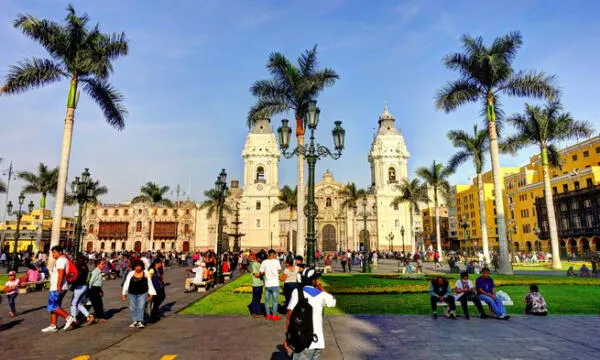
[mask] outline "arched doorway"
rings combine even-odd
[[[531,252],[532,250],[532,243],[530,241],[526,241],[526,244],[527,252]]]
[[[515,241],[513,245],[514,249],[514,252],[518,252],[520,251],[520,247],[519,242]]]
[[[560,240],[560,252],[559,252],[561,257],[566,257],[567,253],[566,245],[566,241],[564,240]]]
[[[359,250],[363,250],[363,248],[365,245],[365,241],[368,241],[370,245],[370,235],[368,231],[363,229],[359,233],[359,243],[360,245]]]
[[[88,241],[86,245],[86,250],[87,252],[91,252],[93,249],[93,243],[92,241]]]
[[[139,252],[141,252],[142,246],[141,241],[136,241],[134,244],[134,251]]]
[[[569,254],[572,253],[576,255],[576,256],[578,255],[578,251],[577,242],[575,239],[570,239],[569,242]]]
[[[184,241],[183,244],[183,252],[189,252],[189,241]]]
[[[598,246],[599,238],[594,238],[592,241],[592,243],[594,251],[599,251],[598,248]]]
[[[337,249],[336,236],[336,231],[334,226],[330,224],[328,224],[323,227],[322,232],[322,247],[323,251],[327,252],[330,251],[336,251]]]
[[[583,238],[580,240],[580,244],[584,256],[589,256],[591,251],[590,247],[589,240],[585,238]]]

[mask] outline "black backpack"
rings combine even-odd
[[[298,302],[292,311],[289,325],[286,334],[286,340],[288,345],[292,348],[294,352],[300,352],[308,348],[312,342],[318,341],[317,335],[314,333],[313,322],[313,309],[304,295],[303,287],[298,287]]]

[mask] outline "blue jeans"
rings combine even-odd
[[[293,355],[292,359],[295,360],[316,360],[320,358],[321,349],[306,349],[301,352],[297,353],[294,352]]]
[[[10,311],[14,314],[16,314],[16,311],[15,300],[18,294],[18,293],[19,292],[7,295],[7,298],[9,303]]]
[[[252,289],[252,301],[250,305],[250,309],[252,314],[256,314],[260,315],[262,314],[261,305],[260,307],[262,295],[263,286],[253,286]]]
[[[279,286],[275,286],[277,287],[266,287],[265,302],[266,314],[269,315],[276,315],[278,314],[277,310],[278,304]]]
[[[128,296],[129,302],[129,306],[130,314],[132,321],[137,322],[142,322],[144,319],[144,315],[146,299],[148,295],[147,293],[138,295],[130,294]]]
[[[129,269],[127,268],[122,268],[121,271],[121,276],[122,278],[121,285],[119,286],[123,287],[126,277],[129,271]]]
[[[72,316],[76,319],[79,310],[84,316],[89,317],[89,313],[83,304],[87,298],[87,285],[81,285],[74,288],[70,311]]]
[[[481,301],[483,301],[491,307],[493,311],[498,317],[502,317],[506,315],[506,311],[502,303],[501,299],[497,297],[494,299],[488,296],[481,294],[480,293],[479,297]]]

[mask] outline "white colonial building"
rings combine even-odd
[[[167,250],[186,251],[215,249],[217,228],[216,213],[207,218],[208,210],[191,201],[177,202],[170,208],[137,203],[106,204],[90,205],[85,214],[84,225],[85,231],[83,248],[90,250]],[[227,200],[228,205],[236,211],[226,215],[225,232],[229,234],[241,233],[240,247],[244,249],[273,248],[282,250],[295,249],[296,237],[296,213],[290,218],[290,212],[286,210],[275,212],[270,211],[278,203],[279,189],[283,184],[278,183],[280,154],[275,135],[268,119],[256,121],[247,136],[242,155],[244,163],[242,188],[237,179],[230,182],[231,193]],[[379,127],[368,156],[371,172],[371,182],[367,199],[367,236],[370,240],[371,249],[387,250],[392,245],[396,251],[402,249],[401,227],[405,229],[404,246],[407,251],[412,250],[414,235],[407,204],[391,205],[394,198],[400,194],[398,187],[400,180],[407,177],[407,162],[410,155],[401,132],[396,128],[395,119],[386,106],[378,121]],[[362,204],[355,208],[342,206],[345,200],[342,194],[344,184],[336,181],[330,171],[326,170],[321,180],[315,184],[315,198],[319,211],[316,221],[317,239],[317,248],[322,251],[332,251],[342,249],[359,249],[364,235],[364,221]],[[233,246],[233,241],[231,236],[226,245],[230,250]]]

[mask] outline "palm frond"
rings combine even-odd
[[[543,72],[527,71],[520,71],[509,78],[503,83],[499,85],[497,92],[503,92],[513,96],[540,98],[544,98],[550,101],[557,101],[560,96],[560,90],[555,83],[556,83],[556,75],[547,75]]]
[[[136,203],[151,202],[151,198],[146,195],[138,195],[132,199],[132,203]]]
[[[562,171],[562,166],[565,162],[560,155],[559,151],[558,150],[555,145],[552,144],[547,147],[548,158],[549,164],[551,167],[555,167],[561,169]]]
[[[125,33],[121,32],[119,33],[114,33],[104,36],[100,42],[99,47],[106,58],[110,60],[116,59],[116,58],[127,55],[129,50],[128,46],[128,42],[126,38]]]
[[[63,58],[67,54],[68,48],[68,38],[63,28],[55,22],[43,19],[38,19],[30,14],[19,14],[13,23],[13,26],[21,31],[25,35],[41,44],[49,53],[56,60]]]
[[[503,61],[507,63],[511,63],[515,58],[518,50],[523,43],[521,34],[517,31],[513,31],[503,36],[496,38],[493,42],[490,51],[492,53],[501,56]]]
[[[127,114],[127,110],[123,104],[124,97],[109,83],[105,80],[91,79],[87,79],[83,81],[85,82],[84,89],[87,93],[101,108],[104,114],[107,123],[118,130],[122,130],[125,126],[125,117]]]
[[[472,154],[467,151],[462,150],[456,153],[451,157],[448,163],[448,167],[454,171],[461,165],[471,159],[472,155]]]
[[[284,102],[278,101],[271,99],[267,99],[259,98],[255,104],[251,107],[248,113],[247,120],[247,124],[250,129],[256,120],[265,118],[269,118],[273,115],[278,113],[282,113],[291,109],[288,104]]]
[[[436,95],[436,108],[449,112],[467,103],[476,101],[481,95],[481,91],[478,86],[474,81],[467,79],[461,79],[452,81],[445,85]]]
[[[48,59],[31,58],[33,59],[27,59],[9,67],[9,71],[5,79],[5,83],[0,91],[0,96],[2,93],[13,94],[18,94],[39,87],[56,82],[67,76],[60,65]]]

